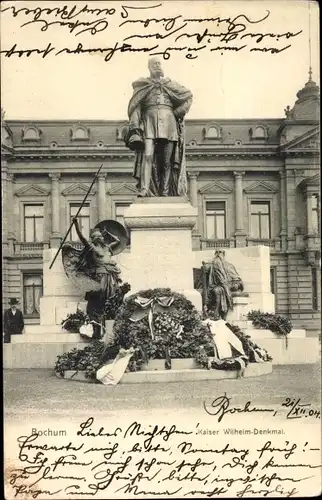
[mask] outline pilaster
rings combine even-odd
[[[51,248],[57,247],[61,244],[60,223],[60,173],[50,173],[49,176],[51,179],[51,204],[52,212],[51,216],[52,224],[50,240],[50,244]]]
[[[282,251],[286,251],[287,247],[287,221],[286,198],[287,195],[286,190],[286,174],[284,170],[279,170],[280,180],[280,226],[281,248]]]
[[[98,222],[99,222],[106,219],[106,187],[106,174],[104,173],[100,173],[98,177],[97,205],[98,205]]]
[[[198,198],[197,179],[199,175],[200,171],[188,171],[189,185],[189,198],[192,206],[198,208]],[[198,218],[195,226],[192,230],[192,244],[193,250],[200,250],[200,238],[201,234],[200,231]]]
[[[235,241],[236,247],[242,247],[246,246],[246,234],[244,229],[243,218],[244,214],[243,205],[243,177],[246,173],[243,171],[234,171],[235,185],[235,221],[236,225],[235,236]]]

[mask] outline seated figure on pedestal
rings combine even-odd
[[[214,318],[226,320],[229,311],[233,309],[233,296],[244,290],[244,285],[236,269],[232,264],[225,261],[225,253],[222,251],[216,251],[213,259],[211,263],[203,263],[203,270],[202,274],[203,286],[204,305],[207,309],[212,311]]]
[[[149,63],[150,77],[137,79],[133,84],[133,94],[128,106],[129,126],[129,132],[125,140],[127,147],[136,152],[135,159],[134,172],[140,197],[159,196],[183,196],[187,194],[187,184],[185,164],[184,139],[184,118],[192,103],[192,94],[190,90],[172,80],[165,78],[159,58],[150,58]]]

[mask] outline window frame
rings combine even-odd
[[[80,219],[85,218],[83,219],[88,219],[89,230],[89,234],[88,235],[84,235],[87,240],[90,236],[91,228],[91,206],[90,201],[87,201],[83,206],[84,209],[84,207],[88,207],[88,215],[84,216],[80,214],[77,218]],[[79,202],[75,200],[70,201],[69,199],[68,203],[69,223],[70,226],[71,222],[71,218],[72,220],[71,211],[72,206],[77,206],[78,209],[82,204],[82,201]],[[76,241],[72,239],[73,230],[71,229],[69,236],[69,242],[72,243],[80,243],[80,241],[78,237]],[[79,228],[82,230],[82,227]]]
[[[207,228],[206,211],[206,207],[208,202],[225,202],[225,221],[226,237],[223,239],[229,239],[231,232],[231,213],[229,218],[228,215],[231,208],[229,201],[229,195],[218,194],[212,195],[214,194],[208,195],[206,194],[202,196],[202,212],[203,216],[202,227],[203,238],[207,240]]]
[[[22,207],[22,242],[27,243],[41,243],[45,241],[45,210],[44,203],[42,202],[23,202]],[[25,208],[28,206],[41,206],[42,208],[43,215],[41,216],[34,216],[30,217],[25,215]],[[33,224],[34,237],[32,241],[28,241],[26,238],[26,218],[31,219],[33,219],[34,223]],[[44,220],[43,221],[43,236],[42,240],[37,241],[36,239],[35,241],[36,231],[35,218]]]
[[[112,217],[115,221],[116,219],[116,206],[119,205],[123,205],[127,204],[130,206],[133,202],[136,199],[127,195],[123,195],[113,194],[112,203]]]
[[[267,239],[265,238],[256,238],[251,235],[251,206],[252,202],[265,203],[270,203],[270,240],[277,238],[277,230],[280,226],[280,213],[281,207],[279,207],[277,197],[274,193],[270,194],[262,193],[255,193],[253,194],[247,194],[246,200],[244,202],[247,206],[247,210],[245,210],[244,218],[244,227],[248,227],[248,239]],[[246,216],[249,220],[245,220]]]
[[[43,271],[42,271],[38,269],[23,269],[21,272],[21,286],[22,294],[21,292],[22,302],[22,310],[23,314],[26,319],[31,319],[35,318],[39,319],[40,317],[40,312],[38,313],[29,314],[26,312],[25,303],[25,290],[26,286],[24,282],[26,277],[31,276],[39,276],[41,279],[41,290],[41,294],[40,298],[44,297],[43,296],[44,290],[43,275]]]
[[[319,234],[319,195],[317,194],[313,194],[312,196],[312,200],[314,198],[316,201],[316,205],[314,208],[312,205],[312,215],[311,213],[312,221],[312,229],[314,234]],[[316,222],[316,229],[313,225],[313,215],[315,212]]]
[[[250,237],[253,239],[265,240],[269,240],[272,239],[271,222],[271,206],[269,201],[259,201],[253,200],[250,205]],[[263,236],[261,233],[262,223],[261,225],[262,217],[267,217],[268,215],[268,236]],[[258,218],[259,235],[255,237],[252,233],[252,222],[253,216],[257,216]],[[262,212],[253,213],[252,208],[252,207],[258,205],[267,205],[268,209],[268,213],[260,213]]]
[[[215,200],[209,201],[211,200],[206,200],[205,207],[205,231],[206,239],[213,240],[211,239],[218,240],[222,240],[227,239],[227,208],[225,200]],[[207,212],[208,212],[207,208],[207,204],[209,204],[210,203],[223,203],[224,205],[224,211],[223,215],[224,223],[224,237],[219,237],[215,235],[214,238],[210,238],[207,233],[208,226],[207,223],[207,216],[208,218]],[[211,216],[213,217],[215,221],[214,225],[216,231],[216,213]],[[222,215],[219,216],[222,217]]]
[[[274,295],[274,299],[275,311],[277,308],[278,299],[277,284],[277,267],[275,264],[274,266],[270,266],[270,292]],[[272,288],[272,284],[273,282],[273,286]],[[273,277],[273,281],[272,279]],[[273,287],[273,291],[272,289]]]
[[[117,220],[117,207],[119,206],[123,206],[127,208],[132,204],[132,201],[128,202],[124,201],[116,200],[114,204],[114,220],[118,221]]]
[[[318,268],[314,266],[311,267],[312,287],[312,311],[317,312],[319,309],[319,293],[318,272]]]

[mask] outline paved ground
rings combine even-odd
[[[238,380],[202,381],[197,382],[119,385],[115,387],[107,387],[100,384],[92,384],[58,379],[50,370],[4,370],[4,404],[7,417],[18,417],[18,415],[37,413],[58,414],[92,411],[108,411],[144,409],[179,409],[200,408],[206,399],[213,398],[226,393],[233,398],[234,403],[243,404],[248,398],[255,404],[261,404],[280,405],[286,397],[300,398],[304,401],[320,405],[321,381],[321,371],[320,364],[308,365],[277,366],[273,368],[273,373],[261,377]]]

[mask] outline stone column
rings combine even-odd
[[[312,217],[313,199],[312,201],[313,196],[312,193],[308,192],[305,193],[306,200],[307,220],[307,235],[312,235],[313,233]]]
[[[279,171],[280,179],[280,228],[281,246],[281,250],[285,251],[287,248],[287,221],[286,198],[286,173],[283,169]]]
[[[197,177],[199,176],[199,172],[193,171],[189,172],[188,171],[189,183],[189,193],[190,201],[193,207],[197,207],[197,196],[198,198],[197,189]]]
[[[60,196],[59,185],[60,173],[51,173],[49,175],[51,179],[52,184],[51,193],[51,202],[52,212],[51,216],[52,222],[50,241],[51,248],[57,247],[61,244],[60,223]]]
[[[236,247],[241,247],[246,246],[246,234],[244,230],[243,217],[244,217],[243,196],[243,186],[242,179],[245,173],[244,171],[239,172],[234,172],[235,182],[235,212],[236,228],[235,235]]]
[[[7,193],[7,209],[6,207],[7,213],[7,226],[8,230],[7,235],[9,243],[9,251],[13,251],[13,243],[16,239],[16,236],[13,230],[15,226],[14,221],[14,208],[13,187],[14,175],[7,173],[7,181],[6,185]]]
[[[100,173],[98,177],[98,190],[97,194],[98,198],[97,197],[98,213],[98,222],[99,222],[106,219],[106,186],[105,182],[106,178],[106,174]]]
[[[320,194],[318,194],[320,193],[316,194],[317,202],[317,215],[318,223],[318,227],[320,227]]]
[[[190,201],[192,206],[198,208],[198,197],[197,182],[197,178],[199,175],[199,171],[188,171],[189,183],[189,195]],[[197,222],[195,226],[192,230],[192,244],[193,250],[200,250],[200,236],[201,236],[199,228],[198,217],[197,218]]]
[[[6,160],[2,160],[1,165],[1,176],[2,180],[1,184],[2,192],[1,190],[2,200],[2,209],[3,213],[2,224],[2,240],[3,242],[7,241],[8,235],[8,224],[9,208],[7,200],[7,195],[8,173],[8,166]]]
[[[14,204],[13,195],[13,174],[8,172],[8,165],[6,160],[3,160],[1,165],[2,181],[2,203],[3,211],[2,226],[2,230],[3,246],[4,254],[9,255],[13,255],[13,244],[15,239],[15,235],[12,229],[16,226],[13,221],[13,208]]]

